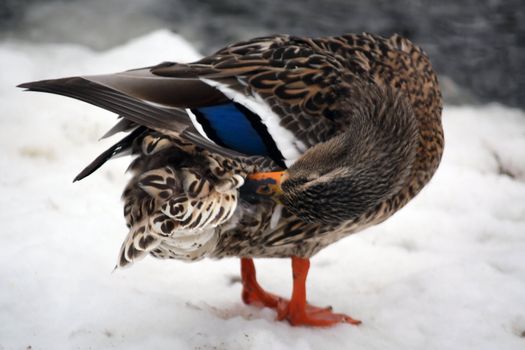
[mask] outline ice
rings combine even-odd
[[[524,349],[525,345],[525,112],[498,105],[446,107],[443,114],[447,147],[442,164],[433,180],[414,201],[385,223],[332,245],[314,257],[308,283],[309,299],[317,305],[330,305],[363,321],[359,327],[342,325],[329,329],[294,328],[283,322],[276,322],[274,312],[242,305],[239,284],[234,281],[239,269],[238,259],[187,263],[147,258],[128,269],[113,272],[119,247],[126,234],[120,201],[128,158],[115,160],[82,182],[71,184],[76,173],[115,140],[96,141],[116,121],[113,114],[69,98],[21,91],[14,86],[32,80],[82,74],[114,72],[170,60],[189,61],[199,56],[187,41],[167,31],[158,31],[105,52],[97,52],[80,46],[9,41],[0,42],[0,95],[1,99],[0,130],[0,216],[1,228],[0,281],[0,349],[157,349]],[[289,260],[257,260],[258,275],[264,288],[288,296],[292,285]]]

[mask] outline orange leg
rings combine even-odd
[[[252,259],[245,258],[241,259],[241,270],[243,285],[243,291],[242,295],[244,303],[268,307],[276,309],[278,313],[277,320],[282,320],[286,319],[291,324],[295,326],[300,325],[319,327],[325,327],[334,325],[340,323],[346,323],[357,325],[362,322],[343,314],[333,313],[330,307],[326,308],[321,308],[310,305],[306,302],[306,279],[310,265],[309,260],[296,257],[292,257],[293,283],[293,290],[291,300],[287,300],[266,292],[259,285],[256,280],[255,269]]]
[[[273,308],[276,309],[280,298],[277,296],[263,290],[256,280],[256,273],[253,259],[249,258],[241,258],[241,275],[243,288],[242,293],[242,298],[244,303],[256,306]]]

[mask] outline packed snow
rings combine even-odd
[[[0,94],[1,98],[0,131],[0,220],[0,349],[428,349],[525,349],[525,112],[497,105],[445,107],[443,118],[447,145],[442,163],[435,177],[416,199],[385,223],[332,245],[313,258],[308,282],[309,300],[316,305],[330,305],[363,321],[361,326],[340,325],[329,329],[294,328],[283,322],[276,322],[274,311],[246,306],[240,301],[239,259],[188,263],[147,258],[128,269],[113,271],[119,247],[126,234],[120,201],[128,158],[117,159],[80,183],[71,183],[78,171],[115,140],[96,141],[116,121],[113,114],[75,100],[46,94],[22,92],[14,86],[27,81],[72,75],[114,72],[170,60],[187,61],[199,57],[190,44],[169,31],[158,31],[105,52],[96,52],[82,46],[41,44],[8,40],[0,42]],[[277,260],[256,260],[261,285],[286,297],[291,291],[290,261]]]

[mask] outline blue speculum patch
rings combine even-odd
[[[249,116],[244,113],[233,103],[224,104],[206,107],[201,107],[193,111],[195,112],[198,121],[202,126],[208,137],[220,145],[248,155],[269,155],[268,149],[260,133],[256,128],[266,127],[259,121],[249,120],[254,116]],[[256,121],[259,125],[254,125]]]

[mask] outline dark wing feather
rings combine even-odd
[[[116,133],[123,132],[128,132],[132,130],[138,126],[137,124],[127,119],[120,116],[119,115],[120,120],[109,130],[100,138],[101,140],[107,138],[116,134]]]
[[[125,154],[131,150],[134,140],[139,137],[147,131],[147,128],[143,126],[138,127],[121,140],[112,146],[101,154],[87,166],[74,178],[73,182],[79,181],[88,176],[98,169],[106,162],[110,159],[118,155]]]
[[[182,111],[165,109],[147,103],[134,97],[91,81],[83,77],[73,77],[53,80],[46,80],[22,84],[18,86],[24,88],[30,91],[36,91],[52,93],[66,96],[78,99],[84,101],[120,115],[131,121],[152,129],[165,129],[182,132],[190,125],[186,115]]]
[[[196,106],[205,106],[226,101],[226,97],[217,90],[196,79],[177,79],[158,77],[150,73],[148,68],[107,75],[76,77],[39,81],[22,84],[18,86],[31,91],[47,92],[75,98],[100,107],[115,113],[132,123],[156,130],[175,132],[197,145],[226,156],[235,157],[242,155],[237,152],[219,146],[211,142],[198,133],[194,128],[184,109]],[[108,133],[112,134],[126,128],[126,122],[122,122]]]

